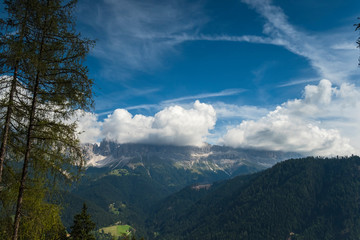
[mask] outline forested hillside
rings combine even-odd
[[[336,239],[360,239],[360,158],[354,156],[349,158],[315,158],[311,157],[300,159],[290,160],[277,164],[270,169],[252,175],[237,177],[224,183],[216,184],[203,194],[194,188],[192,193],[187,190],[182,191],[164,201],[161,208],[156,211],[153,231],[159,237],[155,239],[278,239]],[[192,202],[188,196],[196,197]]]
[[[145,232],[147,228],[145,223],[149,215],[158,205],[165,198],[189,185],[200,184],[207,184],[222,180],[229,179],[234,176],[258,171],[277,162],[300,154],[275,151],[264,151],[249,149],[236,149],[227,147],[207,145],[201,148],[195,147],[185,147],[161,145],[135,144],[120,144],[103,140],[100,145],[88,145],[84,147],[88,160],[89,165],[79,182],[74,183],[70,192],[63,193],[60,202],[64,207],[62,216],[62,220],[67,229],[72,223],[73,217],[81,207],[83,202],[87,203],[89,212],[99,228],[108,226],[119,221],[124,224],[128,224],[137,229],[137,232]]]

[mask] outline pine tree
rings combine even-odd
[[[21,60],[24,59],[25,53],[23,52],[25,43],[24,39],[28,31],[26,23],[28,19],[28,10],[29,6],[28,1],[19,4],[9,1],[4,1],[6,5],[6,9],[10,17],[5,22],[4,18],[0,20],[0,28],[2,31],[0,37],[0,76],[0,89],[3,94],[1,95],[2,123],[3,127],[1,136],[0,155],[0,184],[2,181],[2,176],[6,152],[9,140],[9,136],[12,128],[12,119],[15,106],[15,100],[19,83],[18,78],[18,73],[21,72]],[[14,35],[14,29],[18,32]]]
[[[43,178],[29,178],[26,185],[26,190],[24,196],[22,211],[22,221],[20,222],[19,233],[19,239],[28,239],[49,240],[54,239],[58,240],[63,239],[64,232],[66,235],[65,229],[60,218],[60,206],[47,202],[48,189],[44,185],[47,181]],[[0,199],[2,206],[0,213],[0,239],[12,239],[13,218],[14,214],[13,210],[15,206],[17,195],[17,188],[12,187],[4,191],[0,194]],[[16,178],[9,176],[8,167],[4,170],[4,181],[11,182],[11,184],[16,184]]]
[[[2,29],[8,29],[1,36],[1,71],[4,89],[8,91],[5,97],[1,101],[1,111],[4,121],[4,128],[1,135],[0,168],[2,177],[2,167],[6,157],[12,160],[22,158],[22,167],[15,215],[13,239],[17,239],[18,235],[25,191],[28,177],[34,178],[59,175],[70,179],[74,174],[74,165],[82,166],[83,160],[81,150],[76,132],[76,124],[69,120],[78,109],[88,110],[92,103],[92,95],[91,91],[92,81],[87,75],[87,69],[83,64],[85,56],[94,42],[83,38],[74,30],[74,21],[72,14],[76,1],[54,0],[5,0],[5,5],[8,12],[8,19],[2,22]],[[11,152],[5,153],[9,148]]]
[[[43,185],[43,179],[36,179],[36,182],[32,182],[31,184],[27,184],[27,189],[29,186],[32,188],[27,190],[27,194],[24,195],[24,199],[22,211],[22,215],[25,220],[21,222],[19,229],[19,239],[57,240],[60,239],[61,235],[65,230],[60,218],[60,207],[54,204],[49,203],[45,201],[45,197],[47,190]]]
[[[95,223],[93,222],[92,221],[90,216],[87,212],[87,207],[85,203],[84,202],[83,207],[81,213],[74,216],[74,223],[72,227],[71,225],[71,239],[74,240],[95,240],[95,236],[90,232],[93,231],[95,227]]]

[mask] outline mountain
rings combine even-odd
[[[201,148],[195,147],[186,147],[138,144],[119,144],[108,141],[102,141],[99,146],[98,144],[84,146],[84,151],[87,158],[87,168],[83,176],[78,183],[74,185],[64,200],[65,207],[63,216],[63,220],[67,227],[72,223],[72,217],[77,210],[70,207],[75,205],[71,202],[87,201],[89,213],[94,216],[94,220],[98,227],[109,225],[109,221],[120,221],[136,228],[138,232],[144,231],[147,217],[159,201],[189,185],[198,184],[207,184],[231,178],[238,175],[256,172],[288,158],[300,156],[295,153],[289,153],[269,151],[263,151],[244,149],[236,149],[227,147],[207,145]],[[110,220],[104,221],[100,209],[111,216]]]
[[[113,169],[120,168],[127,166],[131,168],[135,168],[140,166],[144,167],[149,163],[157,162],[159,164],[170,164],[178,169],[188,170],[199,173],[212,172],[230,177],[245,173],[261,170],[269,167],[280,161],[301,156],[300,154],[275,151],[255,150],[249,149],[233,148],[208,144],[203,147],[181,146],[159,145],[137,144],[119,144],[103,140],[100,145],[94,144],[89,144],[84,146],[87,158],[87,165],[90,167],[104,168],[104,167]]]
[[[360,239],[360,158],[356,156],[346,158],[315,158],[311,157],[285,161],[277,164],[271,168],[258,173],[233,178],[233,179],[211,185],[204,185],[188,187],[168,197],[158,204],[151,217],[151,222],[148,226],[155,239],[266,239],[310,239],[315,240]]]

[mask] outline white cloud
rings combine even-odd
[[[83,110],[78,110],[75,114],[74,118],[70,122],[76,121],[77,123],[77,130],[80,142],[83,143],[92,143],[99,142],[101,139],[101,129],[102,123],[98,121],[97,115],[92,113],[81,111]]]
[[[279,106],[273,111],[266,116],[256,120],[244,121],[236,127],[229,130],[219,142],[229,146],[238,147],[246,147],[287,151],[293,151],[311,155],[341,155],[358,154],[360,147],[360,127],[358,123],[360,120],[360,90],[353,85],[343,84],[339,88],[333,87],[330,81],[326,80],[322,80],[317,86],[313,85],[309,85],[305,87],[303,98],[289,101]]]
[[[148,143],[152,144],[183,145],[201,146],[205,142],[210,130],[215,126],[216,120],[216,113],[214,109],[211,105],[206,104],[195,101],[192,108],[186,109],[180,106],[171,106],[166,108],[152,116],[136,115],[134,116],[124,109],[118,109],[116,110],[104,120],[102,127],[102,136],[107,139],[115,141],[119,143]]]
[[[250,35],[237,36],[221,35],[211,35],[211,36],[203,34],[196,35],[180,34],[182,35],[178,35],[170,36],[174,39],[180,42],[189,41],[215,41],[236,42],[247,42],[263,44],[279,44],[271,38],[264,37],[260,36]]]
[[[188,100],[195,100],[206,99],[222,97],[229,96],[237,95],[248,90],[244,89],[225,89],[218,92],[206,93],[198,94],[190,96],[185,96],[177,98],[165,100],[160,102],[159,104],[144,104],[132,106],[126,108],[127,110],[140,109],[161,109],[176,104],[184,107],[188,107],[189,105]],[[218,103],[224,106],[227,104]],[[226,106],[230,108],[230,105]],[[181,102],[186,102],[184,103]],[[231,105],[234,106],[236,105]]]
[[[352,51],[356,49],[357,47],[356,43],[353,41],[349,42],[346,42],[336,43],[330,47],[333,49],[342,50],[352,50]]]
[[[308,155],[347,155],[360,153],[360,93],[360,89],[351,84],[343,83],[339,87],[333,86],[329,80],[322,80],[316,85],[307,85],[304,89],[303,98],[290,100],[277,107],[274,111],[269,112],[267,109],[254,106],[241,106],[216,102],[211,105],[197,101],[192,105],[174,105],[165,107],[153,116],[133,115],[124,109],[117,109],[102,121],[98,121],[96,115],[88,113],[79,118],[79,131],[85,131],[80,136],[82,142],[97,142],[104,138],[121,143],[139,143],[200,146],[207,141],[216,144],[216,138],[223,136],[218,143],[234,147],[238,147],[299,152]],[[218,123],[212,134],[209,133],[215,126],[218,117]]]
[[[151,130],[151,126],[153,121],[153,117],[147,117],[142,115],[138,115],[132,116],[127,110],[123,109],[117,109],[104,120],[103,129],[102,133],[106,139],[115,141],[120,143],[133,142],[140,142],[147,138]]]
[[[236,95],[245,91],[247,90],[243,89],[226,89],[219,92],[209,93],[200,94],[192,96],[188,96],[172,99],[163,101],[162,104],[166,104],[188,100],[200,99],[209,98],[220,97]]]
[[[313,82],[317,82],[321,79],[317,78],[307,78],[305,79],[294,79],[282,84],[278,85],[277,87],[279,88],[291,86],[296,85],[307,83]]]
[[[233,104],[228,104],[221,102],[216,102],[212,104],[216,111],[218,118],[227,119],[229,118],[234,119],[258,119],[266,115],[269,111],[268,109],[255,106],[243,105],[241,106]]]

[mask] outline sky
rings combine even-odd
[[[77,28],[82,35],[96,40],[96,45],[91,51],[86,61],[90,76],[94,81],[95,107],[93,112],[79,113],[78,126],[81,141],[93,143],[106,139],[122,143],[140,143],[202,146],[206,143],[238,147],[298,152],[307,155],[341,155],[360,154],[360,70],[358,63],[360,53],[355,44],[360,32],[356,32],[354,24],[360,22],[360,0],[302,0],[229,0],[225,1],[209,0],[80,0],[76,10]]]

